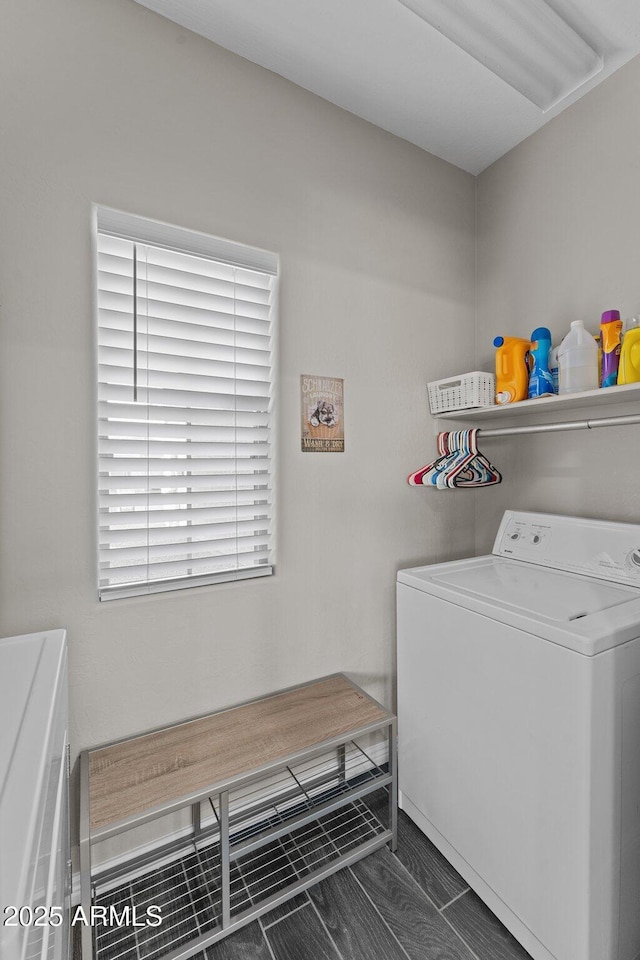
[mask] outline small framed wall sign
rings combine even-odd
[[[308,375],[301,375],[301,452],[344,452],[344,426],[343,379]]]

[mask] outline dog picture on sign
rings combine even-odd
[[[301,375],[301,407],[302,413],[301,436],[301,452],[344,452],[343,397],[343,379],[306,375]]]

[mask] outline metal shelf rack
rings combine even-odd
[[[184,960],[327,876],[384,845],[395,849],[397,826],[396,718],[340,673],[224,711],[81,754],[81,900],[87,916],[92,904],[122,915],[126,907],[140,915],[152,903],[161,909],[162,925],[131,930],[131,926],[83,928],[83,960]],[[164,843],[150,853],[110,869],[92,869],[91,850],[96,843],[184,807],[191,809],[192,836]],[[389,826],[381,824],[365,801],[381,788],[388,792]]]

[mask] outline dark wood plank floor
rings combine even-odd
[[[477,897],[448,862],[403,812],[399,812],[398,853],[392,854],[386,847],[345,868],[217,943],[194,960],[531,960],[526,952]],[[320,823],[301,832],[295,844],[290,837],[276,843],[249,867],[241,860],[237,869],[236,896],[272,891],[309,871],[333,824]],[[185,878],[193,866],[190,859],[166,869],[167,880],[165,892],[162,871],[153,873],[153,888],[146,891],[142,880],[120,889],[120,897],[134,886],[134,901],[142,906],[151,895],[154,903],[165,904],[186,929],[193,921],[193,906],[175,871],[183,870]],[[104,949],[100,960],[154,960],[167,949],[161,929],[136,932],[121,931],[114,949]],[[367,798],[368,806],[383,823],[388,809],[387,795]],[[198,866],[214,879],[218,869],[203,856]],[[200,931],[206,929],[202,914],[197,914]],[[81,959],[78,942],[73,957]]]
[[[405,814],[400,810],[398,853],[393,855],[385,848],[328,878],[254,923],[206,950],[206,960],[325,960],[530,960],[529,955],[468,887],[461,877]]]

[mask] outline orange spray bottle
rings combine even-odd
[[[526,358],[530,348],[530,341],[520,338],[499,336],[495,338],[493,343],[496,348],[496,404],[504,404],[526,399],[528,392],[529,370]]]

